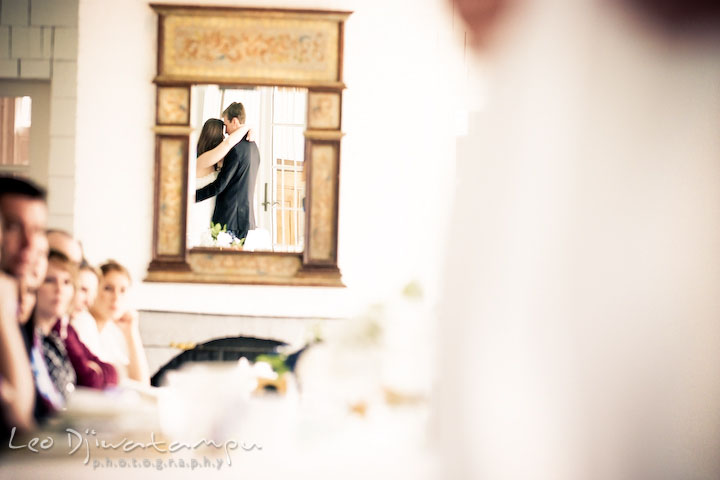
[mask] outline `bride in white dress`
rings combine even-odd
[[[224,125],[222,120],[212,118],[207,120],[203,126],[198,140],[197,149],[196,174],[196,190],[201,188],[215,181],[223,159],[230,150],[247,135],[250,129],[247,125],[243,125],[228,136],[224,136]],[[215,197],[211,197],[203,201],[192,204],[190,220],[188,227],[188,246],[206,246],[207,238],[216,201]]]

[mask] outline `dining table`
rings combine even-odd
[[[9,479],[116,478],[139,480],[154,478],[313,479],[371,479],[398,478],[427,479],[439,477],[441,466],[433,437],[433,419],[429,401],[380,389],[366,389],[362,395],[345,390],[334,394],[328,391],[297,388],[296,380],[291,374],[283,380],[289,386],[281,393],[274,389],[258,388],[268,382],[259,382],[246,365],[243,373],[237,366],[195,363],[172,374],[167,385],[158,388],[132,384],[104,391],[76,389],[64,410],[31,433],[13,432],[0,457],[0,477]]]

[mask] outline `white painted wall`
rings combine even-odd
[[[455,153],[454,116],[462,58],[444,1],[430,0],[411,2],[400,0],[257,0],[251,5],[261,7],[304,8],[354,11],[346,26],[344,79],[348,87],[344,95],[341,177],[339,263],[347,289],[161,284],[142,283],[151,254],[152,226],[155,86],[151,83],[156,71],[156,18],[146,0],[80,0],[79,19],[75,231],[85,245],[88,258],[96,263],[111,257],[127,265],[136,280],[136,304],[141,309],[253,315],[344,316],[366,300],[394,293],[413,278],[423,282],[428,293],[433,296],[452,186]],[[238,4],[219,0],[183,2],[175,0],[170,3]]]

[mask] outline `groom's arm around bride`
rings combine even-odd
[[[229,151],[223,161],[223,165],[216,180],[201,189],[196,190],[196,202],[200,202],[208,198],[219,195],[227,189],[233,179],[238,183],[241,178],[245,176],[250,164],[248,151],[242,148],[243,152],[239,153],[237,146]]]

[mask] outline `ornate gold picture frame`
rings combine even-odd
[[[267,9],[150,4],[158,16],[158,46],[157,75],[154,80],[157,90],[155,176],[155,206],[152,260],[148,269],[147,281],[292,285],[343,286],[337,264],[338,220],[342,92],[345,87],[342,76],[344,22],[351,12]],[[305,158],[307,177],[305,248],[302,253],[252,252],[221,250],[214,248],[187,248],[185,237],[187,219],[188,159],[190,144],[190,89],[191,85],[212,83],[227,85],[269,85],[308,88],[307,129],[305,133]]]

